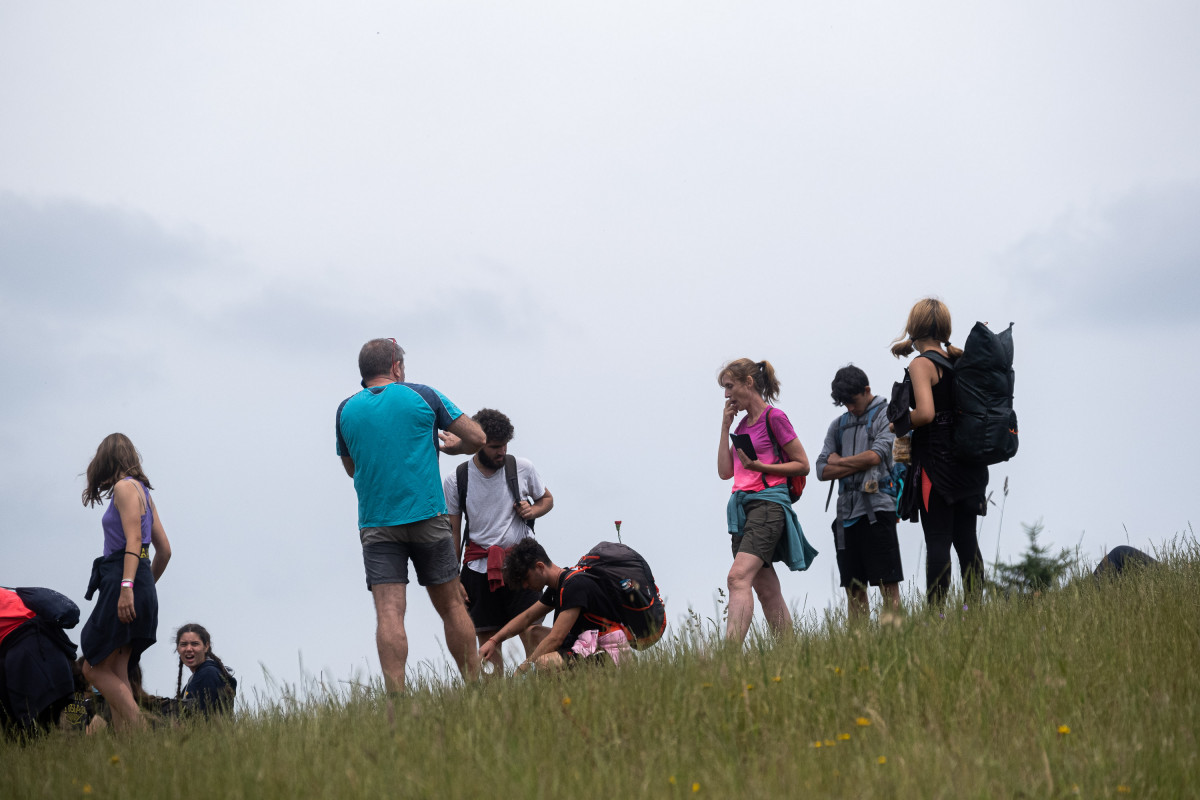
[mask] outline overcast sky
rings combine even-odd
[[[885,395],[904,367],[887,352],[916,298],[936,293],[951,306],[959,344],[976,319],[1014,327],[1021,451],[991,473],[996,500],[1007,477],[1008,501],[981,522],[986,559],[1015,559],[1027,544],[1020,523],[1045,522],[1043,541],[1097,559],[1116,543],[1154,549],[1190,526],[1195,510],[1187,403],[1197,395],[1200,282],[1200,9],[1193,2],[965,5],[960,3],[173,3],[0,4],[0,402],[2,585],[50,585],[81,604],[92,559],[101,552],[100,510],[81,507],[82,473],[103,436],[121,430],[139,446],[175,554],[160,584],[160,641],[143,659],[150,691],[174,692],[174,628],[198,620],[250,691],[319,674],[331,683],[378,673],[371,599],[364,585],[353,488],[334,452],[335,407],[358,388],[357,349],[369,338],[394,335],[408,351],[408,380],[434,385],[469,414],[486,405],[508,412],[517,429],[510,451],[532,459],[557,501],[537,533],[556,562],[570,564],[623,520],[622,536],[653,564],[674,622],[691,606],[708,617],[731,560],[723,513],[729,490],[714,469],[723,399],[715,371],[736,356],[772,360],[783,383],[781,402],[813,460],[834,415],[828,384],[839,365],[857,363]],[[782,575],[784,591],[798,611],[842,607],[823,485],[814,482],[795,510],[820,555],[808,572]],[[410,663],[445,669],[440,625],[416,585],[410,595]],[[906,591],[925,587],[920,526],[901,525]]]

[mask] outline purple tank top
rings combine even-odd
[[[102,516],[102,525],[104,536],[104,556],[124,550],[126,546],[126,539],[119,512],[115,505],[115,496]],[[145,511],[141,518],[141,534],[142,546],[150,544],[153,517],[150,506],[149,493],[144,485],[132,478],[125,478],[122,480],[134,480],[142,487],[145,499]]]

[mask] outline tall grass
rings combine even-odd
[[[627,666],[460,687],[428,679],[403,698],[390,699],[371,686],[350,683],[314,693],[287,692],[234,720],[154,730],[125,737],[56,735],[29,745],[0,744],[0,796],[9,797],[411,797],[642,797],[703,796],[962,797],[1184,797],[1197,791],[1200,688],[1200,551],[1194,539],[1172,545],[1161,567],[1101,585],[1084,576],[1041,596],[990,600],[966,610],[951,602],[943,614],[918,608],[892,622],[848,628],[834,617],[806,616],[796,637],[781,641],[753,640],[743,652],[729,652],[712,634],[716,623],[693,616],[677,625],[674,639]]]

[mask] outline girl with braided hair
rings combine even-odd
[[[212,651],[210,635],[204,627],[195,623],[188,623],[179,628],[176,637],[176,647],[179,658],[176,699],[182,712],[197,712],[207,716],[211,713],[224,713],[232,708],[236,692],[237,682],[232,673]],[[183,685],[182,678],[184,665],[188,667],[192,674],[187,684]]]

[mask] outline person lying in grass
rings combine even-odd
[[[568,569],[554,564],[536,538],[526,538],[511,549],[504,562],[504,578],[508,587],[542,591],[541,599],[498,631],[480,647],[480,659],[487,659],[500,649],[504,640],[515,636],[553,609],[556,613],[552,629],[516,669],[521,674],[535,664],[539,669],[558,669],[584,663],[618,663],[624,651],[652,646],[662,635],[666,622],[662,601],[648,565],[635,551],[621,544],[604,542],[596,546],[575,567]]]

